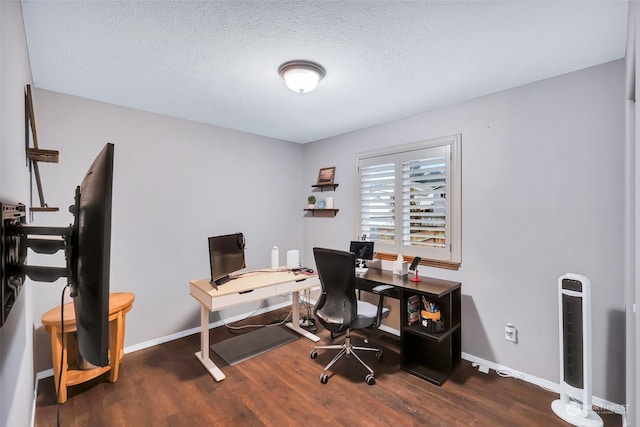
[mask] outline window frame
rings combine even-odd
[[[414,256],[418,256],[422,258],[421,264],[435,267],[458,270],[461,264],[461,230],[462,226],[461,169],[461,134],[448,136],[354,154],[354,175],[355,227],[356,239],[361,239],[362,225],[361,180],[360,165],[365,164],[371,165],[376,163],[375,158],[384,159],[395,158],[395,226],[394,230],[395,236],[393,244],[386,244],[376,240],[376,258],[391,260],[395,260],[400,252],[406,261],[412,261]],[[404,159],[420,151],[439,147],[447,147],[449,158],[447,173],[447,186],[446,195],[448,204],[447,217],[447,248],[435,251],[431,249],[422,250],[412,246],[404,246],[403,241],[403,177],[402,172]]]

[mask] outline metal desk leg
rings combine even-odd
[[[221,381],[225,379],[225,376],[219,368],[212,361],[209,356],[209,310],[203,305],[201,305],[201,351],[195,353],[195,355],[211,375],[216,381]]]
[[[300,314],[299,309],[300,305],[299,296],[299,292],[295,291],[292,295],[292,322],[286,324],[286,326],[301,335],[305,337],[314,342],[319,342],[320,338],[313,334],[300,327]]]

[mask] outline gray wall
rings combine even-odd
[[[301,145],[121,107],[43,90],[35,90],[34,101],[44,148],[60,149],[60,163],[43,165],[41,169],[45,194],[49,205],[61,207],[59,214],[38,213],[36,224],[67,225],[73,220],[66,207],[73,203],[74,189],[81,181],[91,162],[107,141],[115,144],[111,261],[111,291],[128,291],[136,294],[133,310],[127,315],[125,346],[137,345],[199,326],[199,304],[188,294],[188,280],[209,277],[207,236],[243,231],[246,238],[247,268],[252,269],[270,266],[270,248],[279,245],[283,264],[285,250],[302,247],[302,218],[299,201],[305,197],[300,184],[302,177],[302,149]],[[48,336],[40,324],[39,315],[59,303],[59,295],[65,281],[60,280],[54,284],[35,284],[36,370],[51,368]],[[224,311],[224,316],[253,311],[254,307]],[[52,261],[41,256],[32,256],[29,262],[45,264]],[[218,319],[218,314],[212,314],[211,321]]]
[[[31,75],[20,5],[18,1],[0,1],[0,200],[6,203],[15,203],[28,200],[28,170],[25,164],[24,137],[24,85],[31,82]],[[28,280],[0,332],[0,426],[25,426],[30,424],[34,385],[33,356],[32,339],[33,335],[32,322],[33,312],[30,284]]]
[[[105,142],[116,143],[111,289],[135,292],[137,300],[127,320],[126,346],[133,346],[197,326],[199,306],[188,295],[188,280],[209,275],[205,236],[242,230],[247,236],[248,268],[269,265],[269,247],[279,245],[282,262],[287,249],[300,248],[303,262],[312,265],[312,246],[345,247],[354,235],[353,153],[458,133],[463,134],[463,267],[457,272],[423,268],[423,274],[463,281],[463,348],[464,352],[553,381],[558,382],[557,276],[569,271],[586,274],[593,283],[594,395],[615,402],[624,402],[624,334],[620,333],[623,306],[623,63],[617,61],[379,126],[303,146],[40,90],[34,91],[42,147],[61,150],[61,163],[41,168],[48,204],[61,207],[61,213],[36,215],[35,225],[69,225],[71,218],[66,209],[72,202],[74,189]],[[63,281],[51,285],[28,283],[0,334],[0,425],[28,425],[33,395],[33,371],[50,368],[49,341],[39,322],[40,314],[58,303]],[[22,89],[31,80],[19,2],[4,1],[0,3],[2,67],[0,71],[0,198],[7,202],[28,201],[28,172],[24,165]],[[306,218],[301,212],[320,167],[337,166],[335,204],[341,210],[335,218]],[[514,345],[503,341],[503,327],[509,321],[519,328],[520,344]],[[43,259],[30,254],[30,262],[59,264],[60,259]],[[33,340],[39,357],[34,362]]]
[[[557,383],[559,378],[557,278],[568,271],[590,277],[593,289],[594,395],[618,403],[624,402],[623,226],[624,200],[624,61],[620,60],[385,124],[306,145],[304,155],[304,183],[315,183],[319,167],[336,166],[336,180],[340,185],[334,196],[336,208],[341,210],[335,218],[305,218],[303,236],[306,256],[314,245],[346,249],[355,232],[353,155],[358,152],[462,133],[462,268],[457,272],[424,267],[420,273],[441,278],[458,280],[463,283],[463,352]],[[519,330],[519,344],[504,341],[504,325],[512,322]]]

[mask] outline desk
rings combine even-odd
[[[301,328],[299,318],[299,291],[319,286],[319,279],[315,276],[297,275],[287,271],[267,271],[261,272],[247,273],[224,284],[215,289],[207,279],[190,280],[190,295],[201,303],[201,350],[195,353],[196,357],[213,377],[217,381],[223,380],[225,376],[209,357],[209,312],[217,311],[224,308],[281,295],[292,294],[292,321],[285,326],[315,342],[319,341],[319,337]]]
[[[124,344],[125,318],[126,313],[131,310],[135,296],[131,293],[122,292],[109,294],[109,303],[109,365],[105,367],[99,367],[89,370],[77,370],[68,368],[76,362],[75,351],[70,352],[67,350],[77,348],[77,343],[72,333],[77,331],[74,304],[68,303],[64,305],[64,319],[61,320],[61,307],[57,306],[42,315],[41,321],[45,328],[51,335],[51,346],[55,385],[57,390],[60,381],[60,393],[58,397],[59,404],[67,401],[67,387],[79,384],[99,376],[110,370],[110,383],[118,380],[120,362],[124,354],[123,348]],[[64,325],[64,337],[61,331]],[[62,372],[60,369],[62,357]]]
[[[365,274],[356,274],[356,288],[367,291],[381,284],[394,286],[386,293],[390,296],[400,300],[401,368],[419,377],[438,385],[442,385],[459,364],[461,360],[461,283],[457,282],[425,277],[420,277],[421,282],[413,282],[408,279],[412,276],[398,276],[389,271],[370,268]],[[445,330],[440,333],[431,333],[421,328],[418,324],[408,325],[407,305],[408,299],[413,295],[424,296],[429,302],[433,302],[438,305],[445,323]]]

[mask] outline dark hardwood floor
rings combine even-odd
[[[441,388],[400,370],[397,338],[377,331],[370,338],[370,345],[381,346],[386,354],[381,362],[375,361],[375,354],[367,352],[362,357],[375,370],[376,384],[370,387],[364,380],[366,372],[353,358],[340,361],[334,368],[327,384],[321,384],[319,378],[324,366],[333,356],[334,352],[320,351],[318,359],[310,360],[309,353],[314,344],[303,338],[233,366],[229,366],[212,352],[212,358],[227,376],[223,382],[216,382],[196,359],[194,353],[199,350],[199,334],[194,335],[126,355],[121,366],[119,382],[108,383],[108,374],[87,383],[69,388],[69,400],[60,407],[61,426],[83,426],[290,426],[294,425],[401,426],[569,426],[552,413],[550,406],[557,395],[520,380],[500,377],[492,371],[489,375],[478,373],[466,360]],[[36,427],[56,426],[56,409],[53,377],[39,382],[35,420]],[[233,336],[222,326],[210,331],[212,343]],[[622,426],[621,416],[610,413],[601,413],[606,426]],[[284,311],[280,310],[252,318],[250,323],[271,321]],[[322,344],[331,341],[329,333],[319,329]],[[358,332],[353,334],[355,342],[361,342],[362,335]],[[333,341],[341,342],[344,337],[338,337]]]

